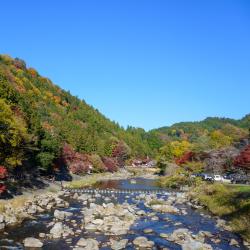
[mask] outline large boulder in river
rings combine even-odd
[[[208,244],[202,243],[198,241],[192,240],[188,240],[190,241],[185,241],[182,245],[182,250],[213,250],[212,246]]]
[[[63,220],[68,218],[72,216],[73,214],[72,213],[63,211],[55,210],[54,213],[54,217],[59,220]]]
[[[35,238],[29,237],[30,238],[25,238],[24,242],[23,240],[24,246],[24,247],[33,248],[41,248],[43,247],[43,243],[39,240]]]
[[[98,241],[94,239],[87,239],[81,238],[77,243],[77,247],[79,247],[74,249],[77,249],[92,250],[99,250]]]
[[[153,241],[149,241],[146,237],[138,237],[134,239],[133,244],[138,247],[141,248],[147,248],[152,249],[153,245],[154,247],[154,243]]]
[[[71,230],[68,226],[67,226],[62,223],[63,222],[59,222],[55,224],[50,231],[50,233],[52,237],[53,238],[57,238],[55,239],[62,237],[62,236],[66,237],[72,234],[73,234],[72,228]]]
[[[156,205],[152,205],[151,208],[156,211],[158,212],[165,213],[170,213],[175,214],[179,212],[179,208],[178,210],[176,207],[169,205],[161,204],[163,205],[159,204],[154,204]]]
[[[111,242],[111,249],[114,250],[119,250],[126,249],[127,243],[128,243],[128,239],[125,239],[118,241],[112,239],[110,240]]]

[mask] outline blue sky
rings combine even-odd
[[[208,116],[218,116],[240,118],[250,112],[250,0],[206,0],[202,1],[172,0],[104,0],[75,1],[57,0],[29,1],[9,0],[0,2],[0,26],[0,53],[7,54],[24,59],[28,65],[34,67],[43,75],[48,77],[56,84],[85,100],[108,117],[124,126],[131,125],[150,129],[182,121],[200,120]]]

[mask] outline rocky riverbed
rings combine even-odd
[[[42,249],[46,250],[53,249],[71,249],[80,250],[111,249],[115,250],[124,249],[182,249],[186,250],[215,249],[248,249],[239,236],[235,235],[229,231],[225,221],[214,218],[202,211],[199,206],[189,202],[184,192],[171,192],[163,190],[158,194],[152,191],[157,189],[153,180],[139,179],[132,180],[119,180],[99,183],[93,193],[87,193],[65,191],[54,194],[45,194],[35,197],[32,202],[27,202],[23,208],[16,211],[10,207],[6,208],[5,213],[0,215],[1,230],[0,241],[0,249]],[[109,192],[102,191],[103,187],[114,189]],[[138,192],[143,189],[148,192]]]

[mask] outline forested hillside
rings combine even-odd
[[[160,139],[164,146],[159,148],[159,152],[157,156],[159,166],[164,170],[171,162],[175,164],[189,166],[190,170],[196,171],[204,169],[208,171],[219,172],[228,171],[236,166],[242,167],[236,162],[243,162],[242,157],[236,158],[240,152],[248,144],[250,123],[250,115],[246,115],[245,117],[239,120],[224,118],[211,117],[199,122],[183,122],[175,124],[169,127],[163,127],[149,132],[154,133]],[[249,167],[249,160],[247,163],[241,164],[245,169]]]
[[[52,83],[49,79],[42,76],[33,68],[28,68],[23,60],[4,55],[0,55],[0,165],[11,171],[18,168],[33,168],[47,170],[57,169],[64,166],[74,173],[86,173],[90,169],[97,172],[109,170],[113,171],[124,165],[127,160],[134,158],[143,158],[147,156],[168,158],[172,160],[177,158],[190,151],[203,151],[227,147],[248,137],[248,130],[250,126],[250,114],[240,120],[222,118],[208,118],[200,122],[184,122],[146,132],[140,128],[129,127],[125,129],[108,119],[95,109],[76,97]]]
[[[250,127],[250,115],[246,115],[245,117],[239,120],[231,119],[227,118],[209,117],[202,121],[198,122],[180,122],[168,127],[164,127],[150,131],[150,133],[154,133],[156,135],[164,142],[168,142],[176,140],[185,140],[191,143],[197,143],[202,144],[205,148],[209,149],[222,147],[230,144],[248,136],[249,131]]]
[[[0,165],[6,167],[10,170],[20,166],[24,167],[32,165],[34,167],[49,170],[54,166],[62,164],[70,165],[75,172],[85,171],[91,166],[97,171],[106,170],[106,167],[115,168],[115,165],[122,165],[127,159],[138,156],[144,157],[153,153],[147,141],[146,134],[143,129],[136,129],[131,127],[126,130],[121,127],[116,123],[109,120],[98,111],[81,100],[55,85],[47,78],[43,77],[34,68],[27,68],[25,62],[19,59],[14,59],[5,55],[0,55],[0,62]],[[107,161],[107,166],[102,165]],[[78,163],[86,162],[82,165]]]

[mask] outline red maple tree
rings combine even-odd
[[[106,171],[113,172],[114,172],[118,170],[118,164],[117,159],[110,157],[103,157],[102,160],[104,164],[106,169],[108,170]]]
[[[247,170],[250,170],[250,145],[249,145],[247,146],[246,146],[234,160],[234,164],[235,166],[243,168]]]
[[[192,160],[195,155],[194,153],[190,151],[191,152],[187,152],[183,154],[180,158],[176,159],[175,160],[176,164],[180,165],[181,164],[185,164],[187,162]]]
[[[8,175],[8,171],[7,170],[4,166],[0,166],[0,180],[2,180],[6,179]],[[6,185],[3,184],[5,183],[0,183],[0,194],[4,193],[7,189]]]
[[[74,151],[74,150],[69,144],[65,144],[62,150],[61,156],[59,162],[65,165],[71,173],[76,174],[82,174],[86,173],[90,170],[92,169],[92,164],[90,160],[88,155],[79,153]]]
[[[0,166],[0,179],[4,179],[8,176],[8,172],[6,167],[2,166]]]

